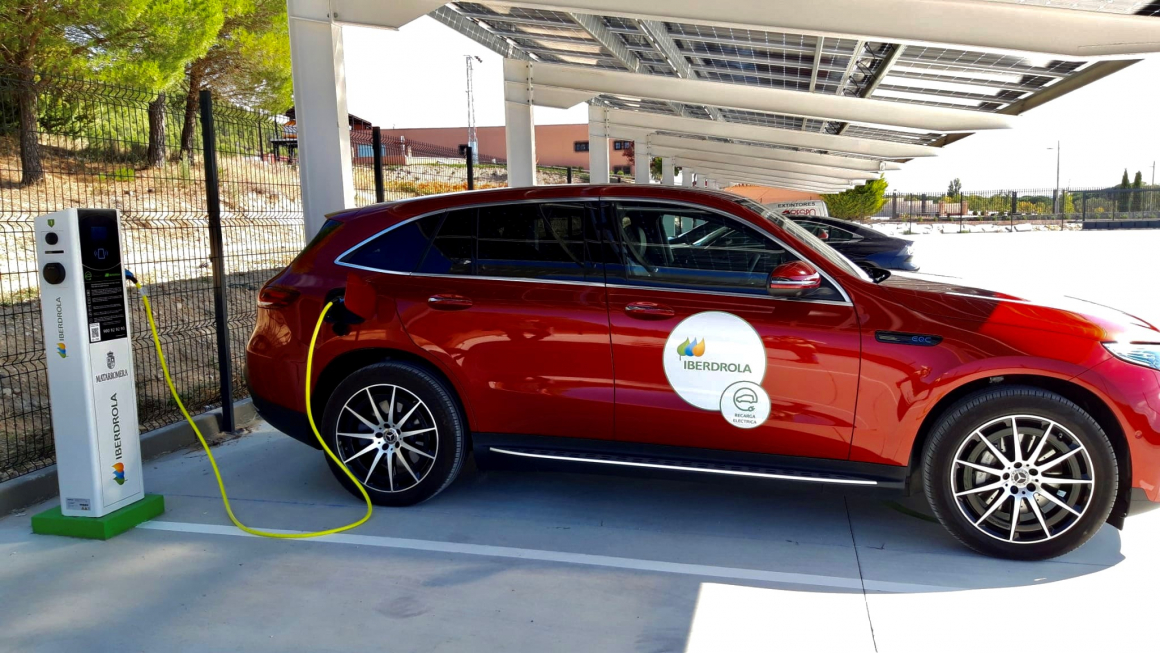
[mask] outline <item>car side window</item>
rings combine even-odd
[[[592,216],[593,204],[589,202],[558,202],[544,201],[483,206],[479,210],[479,232],[477,256],[477,273],[482,276],[535,279],[580,280],[598,276],[603,279],[589,263],[589,242],[593,237]]]
[[[402,224],[378,236],[341,258],[339,262],[364,268],[376,270],[409,273],[415,270],[443,218],[441,213]]]
[[[740,221],[712,212],[691,207],[658,203],[625,201],[614,204],[611,217],[623,246],[623,276],[626,283],[664,288],[721,291],[759,295],[768,295],[765,286],[770,272],[777,266],[798,258],[768,236]],[[827,286],[814,295],[830,297],[839,295],[827,282]]]
[[[416,272],[430,274],[474,275],[475,244],[477,229],[477,208],[450,211],[444,214],[437,233]]]
[[[830,243],[838,243],[849,242],[862,239],[861,237],[846,229],[833,225],[807,220],[794,220],[800,225],[805,228],[820,239]]]

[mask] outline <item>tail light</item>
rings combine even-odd
[[[272,309],[277,309],[286,308],[298,298],[299,292],[296,290],[279,286],[265,286],[260,290],[257,304],[259,308]]]

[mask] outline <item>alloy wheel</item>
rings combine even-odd
[[[432,411],[418,396],[401,386],[386,384],[377,384],[365,387],[354,393],[345,403],[338,418],[335,439],[339,458],[366,487],[381,492],[401,492],[417,486],[433,469],[438,449],[439,433]]]
[[[1079,438],[1059,423],[1044,417],[1029,415],[1009,415],[988,422],[971,433],[960,445],[952,461],[949,479],[954,500],[963,516],[978,530],[995,539],[1014,544],[1032,544],[1057,538],[1081,520],[1091,503],[1095,485],[1095,470],[1089,453]]]

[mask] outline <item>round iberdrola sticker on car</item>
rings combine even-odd
[[[663,366],[670,385],[684,401],[702,410],[720,411],[731,424],[743,428],[755,428],[769,416],[770,400],[761,385],[766,370],[766,355],[760,336],[748,322],[734,314],[712,311],[695,314],[682,321],[668,337],[663,354]],[[736,405],[732,393],[727,397],[727,389],[743,382],[745,391],[736,398],[741,405]],[[748,416],[734,418],[734,414]]]

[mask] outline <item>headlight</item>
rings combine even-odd
[[[1123,343],[1111,342],[1102,344],[1114,356],[1129,363],[1160,370],[1160,344],[1150,343]]]
[[[913,256],[914,252],[914,248],[913,244],[906,246],[903,250],[903,256]]]

